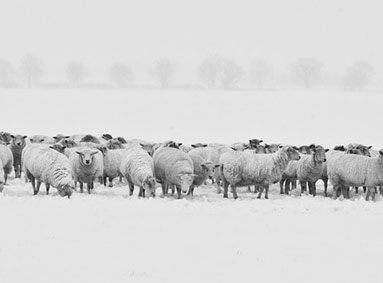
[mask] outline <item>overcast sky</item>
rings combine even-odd
[[[148,64],[161,57],[171,57],[181,65],[196,64],[209,54],[217,54],[235,59],[246,66],[251,58],[263,58],[271,62],[279,68],[286,68],[294,59],[304,56],[314,57],[322,61],[327,70],[340,73],[356,59],[363,59],[375,66],[379,76],[383,69],[383,2],[370,0],[359,1],[355,0],[323,0],[319,1],[299,0],[269,0],[265,1],[247,0],[226,1],[222,0],[195,0],[191,1],[173,0],[162,1],[158,0],[67,0],[63,1],[43,0],[0,0],[0,58],[8,59],[17,64],[22,55],[29,52],[42,57],[46,65],[60,67],[73,60],[79,60],[96,68],[102,68],[116,61],[120,61],[134,65],[143,65]]]

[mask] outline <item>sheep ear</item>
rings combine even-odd
[[[380,155],[383,155],[383,150],[381,150],[379,151]]]
[[[191,147],[196,148],[196,145],[192,144]]]
[[[91,154],[92,156],[98,153],[100,151],[95,151],[91,152]]]
[[[12,137],[10,138],[15,138],[14,135],[9,135]]]
[[[75,151],[78,155],[82,155],[82,153],[83,152]]]
[[[296,146],[291,147],[296,150],[298,150],[300,149]]]
[[[180,146],[184,143],[179,143],[176,145]]]
[[[369,149],[370,149],[373,147],[371,146],[366,147]]]
[[[280,149],[284,147],[282,145],[278,145],[279,150]]]
[[[329,150],[330,149],[325,149],[325,152],[328,152]]]
[[[202,147],[207,147],[209,145],[207,144],[203,144]]]
[[[315,144],[312,144],[308,147],[312,149],[316,147]]]
[[[218,168],[220,165],[221,164],[216,164],[215,163],[214,168]]]
[[[270,146],[267,144],[265,144],[265,148],[268,148]]]
[[[27,137],[27,136],[23,136],[22,139],[28,138]]]
[[[70,136],[65,136],[64,139],[66,139],[70,138]]]

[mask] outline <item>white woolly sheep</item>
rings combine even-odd
[[[94,181],[97,179],[102,178],[104,169],[103,162],[103,157],[101,152],[97,149],[86,147],[79,147],[72,151],[69,157],[69,161],[71,166],[73,176],[75,181],[80,183],[80,192],[83,193],[83,183],[87,183],[87,188],[89,195],[94,187]]]
[[[50,186],[56,188],[62,197],[66,196],[70,197],[74,188],[74,183],[71,172],[69,161],[65,156],[52,149],[48,146],[43,144],[29,144],[24,150],[22,156],[22,163],[23,171],[32,184],[34,195],[38,194],[41,184],[45,183],[47,195],[49,191]],[[38,184],[34,184],[36,180]]]
[[[21,176],[21,158],[22,152],[26,145],[26,140],[27,136],[17,135],[11,135],[12,139],[11,143],[10,143],[9,147],[12,152],[13,156],[13,163],[15,174],[15,178],[20,178]]]
[[[27,140],[28,140],[28,142],[32,143],[49,144],[54,144],[55,142],[54,138],[44,135],[32,135],[34,136],[29,136]]]
[[[104,167],[103,174],[103,183],[105,187],[108,178],[109,182],[109,187],[113,187],[113,179],[117,177],[121,176],[120,167],[122,159],[123,152],[127,150],[125,149],[114,149],[110,150],[104,145],[98,147],[98,149],[102,152],[103,156],[103,163]]]
[[[156,177],[162,185],[162,189],[164,196],[167,192],[167,186],[175,186],[178,194],[178,198],[181,198],[181,193],[187,193],[189,189],[193,182],[194,177],[193,170],[193,162],[190,156],[182,151],[181,150],[169,147],[162,147],[155,152],[153,158],[154,162],[155,174]]]
[[[228,198],[228,187],[230,184],[234,199],[239,198],[235,189],[239,186],[244,186],[257,185],[262,186],[258,196],[260,199],[264,188],[266,190],[265,197],[267,199],[268,195],[269,186],[274,183],[280,180],[284,171],[291,160],[299,160],[300,158],[299,154],[294,147],[288,146],[284,146],[275,153],[271,154],[255,154],[248,152],[228,152],[222,155],[220,159],[221,169],[223,175],[224,191],[224,197]]]
[[[120,166],[120,171],[127,180],[129,184],[129,195],[131,196],[134,191],[134,186],[138,186],[140,189],[139,196],[145,197],[145,195],[150,196],[155,196],[155,192],[156,182],[154,175],[154,167],[153,158],[148,154],[146,150],[136,147],[138,148],[133,147],[124,151],[122,156],[122,160]]]
[[[316,194],[316,181],[321,178],[322,174],[323,163],[326,162],[326,157],[325,153],[328,149],[325,150],[322,146],[318,145],[311,145],[310,148],[313,154],[307,155],[302,155],[300,160],[297,163],[297,178],[300,183],[302,192],[306,191],[306,185],[308,182],[309,189],[309,193],[315,196]]]
[[[193,163],[194,173],[195,175],[193,183],[190,187],[188,194],[193,195],[194,188],[200,186],[209,178],[213,178],[214,174],[214,169],[219,167],[218,161],[219,163],[219,153],[217,149],[212,147],[197,147],[188,152],[188,153],[192,159]]]
[[[367,186],[368,189],[366,199],[367,201],[372,194],[372,199],[375,200],[375,194],[376,192],[375,187],[379,186],[383,186],[383,150],[379,150],[380,155],[377,157],[370,157],[352,154],[344,154],[328,161],[327,170],[330,181],[333,186],[334,195],[333,196],[335,199],[338,195],[338,190],[341,189],[345,198],[347,198],[347,188],[351,186]]]
[[[1,131],[0,134],[0,141],[2,141],[5,145],[10,143],[12,139],[11,134],[8,132]]]
[[[4,145],[0,144],[0,158],[2,162],[4,173],[4,184],[7,185],[7,183],[8,175],[12,172],[13,166],[13,156],[12,152],[9,147]]]

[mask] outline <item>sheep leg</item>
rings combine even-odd
[[[224,191],[223,196],[224,198],[228,198],[228,191],[229,183],[226,181],[224,181],[223,188],[224,186]]]
[[[327,192],[328,182],[328,178],[323,178],[324,186],[325,197],[327,197]]]
[[[268,199],[268,197],[269,185],[266,185],[265,188],[265,199]]]
[[[236,199],[238,198],[236,187],[236,186],[231,185],[232,195],[233,193],[233,198]]]
[[[194,191],[194,187],[196,186],[192,185],[191,185],[187,194],[188,195],[194,196],[193,195]]]
[[[363,186],[363,190],[365,194],[366,193],[367,187],[365,186]]]
[[[105,187],[107,182],[107,178],[105,175],[103,178],[103,184]]]
[[[181,187],[177,186],[176,185],[177,193],[177,199],[181,199]],[[174,194],[174,184],[172,189],[173,191],[173,196]]]
[[[171,186],[172,195],[173,197],[175,193],[175,189],[174,185]],[[178,193],[178,189],[177,187],[177,191]]]
[[[253,192],[251,190],[251,186],[248,186],[248,192]]]
[[[90,182],[88,183],[87,184],[87,188],[88,194],[91,194],[92,184],[94,182]]]
[[[312,182],[312,190],[313,196],[316,196],[316,183],[314,182]]]
[[[303,193],[307,191],[306,182],[300,181],[301,189],[301,193]]]
[[[283,177],[282,177],[279,183],[280,185],[280,194],[284,194],[283,187],[283,185],[286,179]],[[286,189],[285,190],[286,192]]]
[[[219,194],[222,193],[221,186],[220,187],[220,182],[218,179],[216,182],[217,193]]]
[[[134,184],[129,182],[129,196],[132,196],[134,191]]]
[[[349,187],[347,187],[343,185],[341,187],[343,197],[345,198],[343,199],[348,199],[348,193]]]
[[[46,194],[49,195],[50,186],[51,185],[47,183],[45,184],[46,188]]]
[[[161,184],[163,196],[165,196],[167,194],[166,185],[165,184]]]
[[[285,194],[288,195],[289,193],[291,180],[290,179],[286,179],[285,184]]]
[[[263,192],[264,187],[262,186],[260,186],[259,194],[258,194],[257,198],[260,199]]]
[[[34,195],[37,195],[39,191],[41,185],[41,181],[37,180],[36,189],[34,192]]]
[[[31,180],[32,187],[33,187],[34,194],[35,196],[36,189],[35,182],[35,178],[30,174],[29,173],[28,178],[30,180]]]
[[[79,182],[80,186],[80,193],[83,193],[83,183],[81,182]]]
[[[355,187],[355,193],[358,194],[358,187]]]
[[[141,185],[138,196],[141,197],[145,197],[145,191],[143,187]]]
[[[111,177],[109,177],[109,187],[113,187],[113,178]]]
[[[370,201],[369,200],[371,193],[370,187],[369,186],[367,192],[366,197],[366,201]]]
[[[312,183],[311,182],[307,182],[307,183],[309,190],[309,194],[313,195],[313,190]]]

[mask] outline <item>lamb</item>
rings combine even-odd
[[[126,149],[117,149],[111,150],[109,149],[105,146],[99,146],[98,149],[102,152],[103,156],[103,168],[104,166],[103,175],[103,183],[105,187],[108,178],[109,182],[109,187],[113,187],[113,179],[117,177],[121,176],[120,167],[122,159],[122,156],[125,150]]]
[[[104,169],[102,153],[99,150],[87,147],[80,147],[74,148],[75,150],[70,153],[69,160],[71,167],[72,172],[75,182],[80,182],[80,192],[83,193],[83,183],[87,183],[87,190],[89,194],[94,187],[94,183],[95,179],[102,178]]]
[[[145,195],[150,196],[155,196],[155,192],[156,182],[154,175],[154,166],[153,159],[144,149],[132,147],[133,148],[128,149],[123,152],[122,159],[119,170],[122,174],[127,180],[129,184],[129,195],[131,196],[134,191],[134,186],[140,187],[139,196],[145,197]]]
[[[67,139],[71,136],[65,136],[61,134],[57,134],[57,135],[53,137],[55,143],[57,143],[64,139]]]
[[[266,149],[267,153],[274,153],[278,151],[280,144],[265,144]]]
[[[45,183],[47,195],[49,193],[50,186],[51,186],[57,189],[59,194],[63,197],[66,196],[70,198],[73,189],[75,188],[70,166],[68,159],[63,155],[43,144],[29,144],[24,150],[22,156],[22,161],[23,171],[32,184],[34,195],[38,194],[41,184]],[[36,180],[38,184],[34,184]]]
[[[370,157],[352,154],[346,154],[340,155],[336,158],[329,161],[327,166],[328,174],[330,181],[333,186],[334,195],[333,196],[334,200],[338,195],[338,190],[341,189],[345,198],[348,198],[346,191],[347,187],[354,186],[367,186],[368,189],[366,197],[367,202],[372,194],[372,200],[375,200],[375,196],[376,192],[375,187],[379,186],[383,186],[383,150],[379,150],[379,156],[375,157]]]
[[[309,193],[315,196],[316,194],[316,181],[321,178],[322,174],[323,163],[326,162],[326,157],[325,152],[329,151],[328,149],[324,149],[322,146],[313,144],[309,146],[313,154],[307,155],[303,155],[297,163],[297,178],[300,183],[302,192],[306,190],[306,185],[308,182],[309,189]]]
[[[218,160],[219,162],[219,154],[218,150],[212,147],[199,147],[195,148],[188,153],[191,158],[193,162],[194,174],[196,175],[194,178],[193,183],[190,187],[188,194],[193,195],[194,188],[200,186],[209,178],[213,178],[214,173],[214,169],[219,167]]]
[[[26,140],[27,136],[17,135],[11,135],[12,139],[11,143],[9,147],[12,152],[13,156],[13,163],[15,174],[15,178],[21,178],[21,158],[22,152],[26,145]]]
[[[247,152],[228,152],[221,156],[220,160],[222,175],[223,173],[224,193],[224,198],[228,198],[228,187],[230,184],[234,199],[239,198],[235,189],[239,186],[260,185],[261,189],[257,198],[261,198],[264,187],[266,189],[265,196],[266,200],[268,197],[268,191],[270,185],[280,180],[284,171],[291,160],[299,160],[300,156],[295,147],[285,146],[279,149],[276,153],[270,154],[254,154]]]
[[[193,182],[194,177],[193,170],[193,162],[190,156],[182,151],[174,148],[168,147],[162,147],[156,151],[153,158],[154,162],[155,174],[156,177],[162,185],[162,189],[164,196],[167,191],[167,186],[175,186],[177,190],[178,198],[179,200],[181,197],[181,193],[187,193],[189,189]]]
[[[12,152],[9,148],[8,146],[0,144],[0,158],[2,162],[4,173],[4,185],[8,185],[7,184],[8,175],[12,172],[13,166],[13,156]]]

